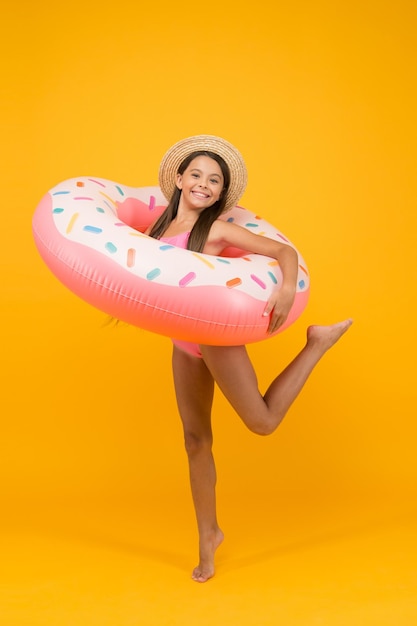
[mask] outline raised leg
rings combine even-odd
[[[273,381],[263,397],[259,391],[255,373],[244,346],[200,346],[203,358],[214,379],[227,399],[250,430],[261,435],[271,434],[279,425],[299,393],[316,365],[328,349],[332,347],[348,329],[353,321],[349,319],[331,326],[310,326],[307,331],[307,340],[305,346],[290,364]]]

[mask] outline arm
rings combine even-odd
[[[294,301],[298,271],[298,256],[295,250],[291,246],[284,244],[279,244],[282,248],[275,257],[278,262],[283,275],[283,281],[280,289],[276,289],[268,301],[263,315],[271,315],[270,323],[267,331],[271,333],[278,329],[286,320]]]
[[[283,277],[282,286],[274,291],[267,303],[264,312],[265,317],[270,315],[270,321],[267,332],[275,332],[285,321],[293,303],[296,291],[296,284],[298,272],[298,256],[296,251],[290,246],[250,232],[244,228],[234,224],[217,220],[212,227],[209,235],[208,244],[218,246],[219,251],[229,246],[236,247],[250,252],[275,258],[279,264]]]

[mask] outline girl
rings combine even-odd
[[[353,322],[349,319],[340,323],[329,326],[312,326],[307,329],[306,345],[290,364],[273,381],[264,396],[259,392],[256,375],[244,346],[219,346],[197,345],[173,339],[173,376],[178,407],[183,426],[186,450],[188,457],[191,488],[199,535],[199,562],[191,577],[198,582],[205,582],[214,575],[214,554],[224,538],[217,521],[215,491],[216,473],[212,450],[211,412],[215,382],[250,431],[262,435],[272,434],[279,425],[317,363],[327,350],[334,345]],[[292,247],[264,237],[260,237],[235,224],[217,219],[220,215],[238,202],[245,188],[247,177],[245,164],[239,152],[228,142],[215,136],[201,135],[182,140],[170,148],[161,162],[159,180],[164,195],[170,199],[167,209],[147,232],[151,236],[184,248],[217,256],[229,246],[276,258],[283,273],[283,283],[266,304],[264,315],[270,317],[268,330],[271,334],[283,324],[291,308],[295,295],[298,261],[297,254]]]

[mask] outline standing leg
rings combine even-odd
[[[202,358],[192,356],[174,346],[173,355],[173,371],[175,388],[178,407],[183,424],[185,444],[188,457],[191,488],[194,506],[196,514],[199,536],[199,565],[193,570],[192,577],[196,582],[205,582],[214,575],[214,558],[215,552],[223,539],[223,534],[217,523],[215,490],[216,482],[216,473],[212,449],[212,440],[211,413],[214,389],[214,381]]]
[[[225,396],[249,429],[258,434],[265,435],[272,433],[282,421],[291,405],[299,394],[306,381],[316,365],[328,349],[332,347],[348,329],[352,323],[351,319],[329,326],[310,326],[307,331],[307,341],[305,346],[285,370],[274,379],[264,396],[260,394],[255,373],[244,346],[200,346],[205,361],[213,377]]]

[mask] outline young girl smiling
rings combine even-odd
[[[352,319],[347,320],[328,326],[310,326],[307,330],[306,344],[290,364],[274,378],[265,394],[260,393],[255,372],[244,346],[221,346],[199,345],[173,339],[173,374],[177,403],[184,430],[185,446],[188,457],[191,488],[199,535],[199,562],[191,574],[196,582],[205,582],[214,575],[215,552],[224,538],[217,520],[215,491],[216,473],[212,449],[213,438],[211,420],[211,413],[215,382],[248,428],[259,435],[269,435],[278,427],[316,365],[328,349],[332,347],[351,325]],[[297,254],[291,246],[254,234],[235,224],[218,219],[221,214],[237,204],[246,186],[247,175],[243,158],[235,147],[223,139],[208,135],[199,135],[182,140],[170,148],[162,160],[159,175],[160,186],[169,203],[164,213],[148,231],[151,236],[184,248],[218,256],[228,246],[275,258],[278,262],[283,276],[283,282],[266,303],[264,315],[269,317],[268,332],[273,333],[285,322],[294,300],[298,265]]]

